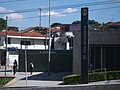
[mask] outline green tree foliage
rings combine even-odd
[[[99,29],[103,30],[107,30],[108,29],[107,25],[109,24],[105,23],[102,23],[101,26],[101,28]]]
[[[41,28],[43,27],[39,28],[38,26],[36,27],[34,27],[34,31],[42,34],[47,34],[47,30],[49,29],[45,28]]]
[[[7,21],[2,18],[0,18],[0,31],[5,30],[7,25]]]
[[[54,23],[50,26],[53,27],[57,26],[62,24],[61,23]]]
[[[94,20],[89,20],[88,23],[89,21],[89,25],[93,25],[97,27],[101,25],[102,24]],[[77,20],[78,21],[73,21],[72,24],[81,24],[81,21]]]
[[[101,25],[102,24],[94,20],[89,20],[89,25],[94,25],[96,27],[100,27]]]
[[[9,26],[11,27],[8,27],[8,31],[11,30],[19,32],[17,31],[19,31],[18,27],[13,26]]]
[[[88,21],[89,25],[95,26],[93,27],[97,29],[99,30],[101,27],[101,23],[98,22],[94,20],[90,20]],[[72,24],[81,24],[81,21],[79,20],[75,21],[73,21]]]
[[[73,21],[72,24],[81,24],[81,21],[80,21],[76,20],[78,21]]]

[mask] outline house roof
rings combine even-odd
[[[28,32],[22,33],[24,32],[18,32],[11,30],[9,31],[7,31],[7,35],[18,36],[23,36],[36,37],[45,37],[47,35],[40,34],[42,33],[32,32]],[[2,36],[6,35],[6,32],[4,31],[2,32],[0,32],[0,36]]]
[[[60,32],[60,27],[53,27],[51,28],[52,32]]]
[[[34,32],[28,32],[26,33],[22,33],[22,36],[26,36],[35,37],[43,37],[47,36],[40,33]]]
[[[24,30],[19,31],[19,32],[11,30],[7,31],[7,35],[18,36],[23,36],[36,37],[46,37],[46,35],[39,32],[36,32],[34,29],[37,27],[30,27]],[[60,32],[60,27],[55,27],[51,28],[51,31],[54,32]],[[2,31],[1,33],[0,31],[0,36],[2,36],[6,35],[6,31]],[[39,27],[42,28],[43,30],[47,27]],[[47,30],[49,30],[48,27]]]
[[[37,28],[35,27],[30,27],[24,30],[19,31],[22,33],[30,32],[34,32],[34,28]],[[60,26],[58,27],[52,27],[51,30],[53,32],[60,32]],[[47,27],[41,27],[39,28],[45,29]],[[46,29],[49,30],[49,28]]]
[[[112,25],[116,26],[120,26],[120,22],[112,22],[107,25],[109,26],[114,26]]]
[[[30,27],[24,30],[21,30],[20,33],[23,33],[31,31],[34,27]]]
[[[49,29],[46,27],[41,27],[35,26],[37,27],[30,27],[26,29],[19,31],[22,33],[31,32],[35,32],[35,28],[40,28],[44,30],[45,28]]]

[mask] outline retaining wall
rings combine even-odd
[[[57,87],[14,87],[16,88],[8,87],[4,87],[2,88],[1,86],[0,90],[120,90],[120,84],[110,84],[106,85],[96,85],[82,86],[77,86],[73,85],[69,86]]]

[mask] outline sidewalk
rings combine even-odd
[[[6,85],[6,87],[19,87],[23,86],[21,87],[28,86],[35,86],[44,87],[59,86],[59,84],[63,82],[62,80],[63,76],[67,75],[67,72],[66,74],[64,73],[51,73],[49,77],[47,73],[39,72],[34,72],[31,76],[28,72],[27,75],[27,80],[26,77],[26,73],[24,72],[18,72],[17,71],[16,76],[15,80],[14,80]]]
[[[15,76],[16,78],[11,81],[7,84],[6,83],[6,87],[19,87],[32,86],[47,87],[54,87],[52,86],[56,87],[60,86],[59,84],[63,82],[63,77],[70,74],[72,73],[66,72],[54,73],[50,73],[50,74],[49,76],[47,72],[33,72],[32,76],[28,71],[27,75],[27,77],[25,72],[17,72]],[[12,70],[13,69],[8,69],[6,73],[6,76],[10,76],[12,77],[14,76]],[[0,69],[0,76],[4,76],[5,74],[4,69]]]
[[[25,86],[29,87],[33,86],[32,87],[38,86],[39,87],[61,87],[72,86],[70,85],[58,85],[63,82],[63,76],[65,76],[70,74],[72,73],[65,72],[64,74],[63,72],[57,73],[50,73],[50,75],[49,77],[47,72],[43,73],[45,72],[34,72],[31,76],[29,72],[27,74],[27,81],[26,78],[26,73],[24,72],[17,72],[15,76],[16,78],[7,84],[6,85],[5,87],[27,87]],[[97,85],[102,85],[115,84],[119,84],[120,86],[120,80],[108,80],[108,81],[92,82],[88,84],[84,84],[72,85],[73,86],[82,86]],[[13,74],[12,70],[7,70],[7,71],[6,75],[9,76],[13,76]],[[0,68],[0,76],[3,75],[4,77],[4,72],[5,74],[4,70],[1,70]]]

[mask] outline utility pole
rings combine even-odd
[[[31,45],[31,42],[29,41],[21,41],[21,45],[25,45],[25,72],[26,84],[27,87],[27,79],[28,81],[27,74],[27,68],[28,70],[27,66],[28,62],[27,64],[27,45]]]
[[[8,20],[8,16],[6,16],[6,32],[5,30],[6,36],[5,34],[6,38],[5,36],[6,40],[5,38],[6,46],[6,51],[5,64],[5,77],[6,79],[6,75],[7,63],[7,50],[8,52],[7,47],[8,40],[7,36],[8,32],[7,34],[8,29],[7,31],[8,27],[8,23],[7,25]]]
[[[25,71],[26,83],[26,87],[27,85],[27,79],[28,81],[27,74],[27,51],[26,53],[27,49],[27,45],[25,45]]]
[[[49,1],[49,50],[48,63],[48,74],[50,77],[50,66],[51,54],[51,50],[50,43],[51,39],[50,41],[51,32],[50,21],[50,0]]]
[[[39,22],[39,30],[41,26],[41,8],[39,8],[40,13]]]

